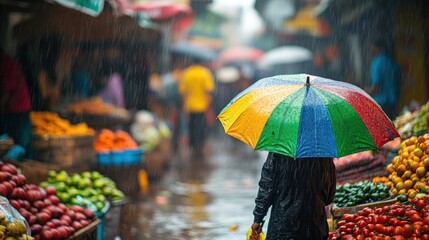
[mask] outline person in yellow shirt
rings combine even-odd
[[[205,115],[210,108],[212,99],[212,92],[214,91],[215,85],[211,72],[208,68],[204,67],[199,60],[194,59],[193,64],[185,69],[184,70],[180,79],[178,90],[182,98],[183,110],[188,115],[189,133],[189,146],[194,153],[201,154],[204,147],[207,135],[207,125]]]

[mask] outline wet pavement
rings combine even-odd
[[[121,234],[122,239],[139,240],[151,239],[168,240],[184,239],[195,240],[226,240],[243,239],[253,220],[252,212],[261,168],[267,153],[253,151],[247,146],[224,135],[209,139],[205,158],[199,157],[193,157],[186,151],[182,151],[172,159],[171,167],[165,174],[159,184],[151,185],[151,194],[141,201],[135,201],[124,206],[121,215],[127,219],[122,219]]]

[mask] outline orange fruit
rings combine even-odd
[[[412,199],[416,197],[415,196],[417,195],[417,192],[413,189],[409,189],[407,192],[408,197]]]
[[[409,145],[417,143],[417,137],[415,136],[410,137],[408,140],[412,143]]]
[[[421,177],[425,176],[426,172],[426,171],[425,167],[418,167],[416,170],[416,172],[417,176],[421,178]]]
[[[418,145],[419,148],[423,150],[427,148],[427,143],[425,142],[421,143]]]
[[[385,186],[391,188],[393,187],[393,182],[389,181],[388,181],[384,183]]]
[[[416,156],[420,158],[422,155],[423,157],[423,150],[419,148],[415,148],[413,152],[414,154],[414,156]]]
[[[412,160],[416,162],[420,162],[421,160],[418,156],[414,156],[413,155]]]
[[[402,184],[404,184],[404,188],[409,189],[411,189],[413,187],[414,183],[413,181],[408,179],[409,180],[407,180]]]
[[[400,156],[396,156],[392,159],[391,164],[393,164],[393,165],[401,161],[401,157]]]
[[[427,140],[429,140],[429,133],[426,133],[422,136]]]
[[[418,139],[417,139],[419,143],[421,143],[425,142],[426,139],[422,136],[419,136]]]
[[[403,178],[397,177],[395,177],[392,181],[395,186],[397,183],[404,181],[401,179]]]
[[[413,173],[409,170],[408,170],[406,171],[405,171],[403,175],[401,177],[403,180],[410,179],[412,174]]]
[[[407,191],[406,189],[402,189],[400,190],[399,190],[398,194],[403,195],[405,195]]]
[[[389,174],[393,173],[395,171],[392,164],[388,164],[388,165],[386,169]]]
[[[411,171],[415,172],[419,166],[419,163],[418,162],[414,162],[414,161],[410,163],[410,167]]]
[[[401,155],[402,159],[408,159],[409,155],[410,154],[406,151],[403,151]]]
[[[399,176],[402,176],[405,172],[407,169],[407,168],[404,164],[400,164],[397,168],[396,170]]]
[[[414,185],[414,189],[419,190],[427,185],[423,184],[425,183],[418,181],[420,182],[416,182]]]
[[[404,189],[404,183],[402,182],[400,182],[396,184],[395,187],[399,192],[401,190]]]
[[[392,188],[391,191],[394,196],[398,195],[398,190],[396,188]]]

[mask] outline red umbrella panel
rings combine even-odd
[[[245,47],[241,46],[243,47],[235,47],[229,48],[224,50],[219,54],[218,59],[221,64],[222,65],[227,63],[244,61],[255,62],[263,56],[264,52],[261,50],[256,48],[250,47]]]

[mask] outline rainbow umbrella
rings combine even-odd
[[[218,117],[227,134],[240,140],[249,145],[254,149],[263,150],[286,155],[295,158],[322,157],[339,157],[367,150],[373,150],[379,148],[399,135],[392,122],[374,100],[360,88],[351,84],[347,83],[304,74],[282,75],[265,78],[258,81],[237,95],[221,112]]]

